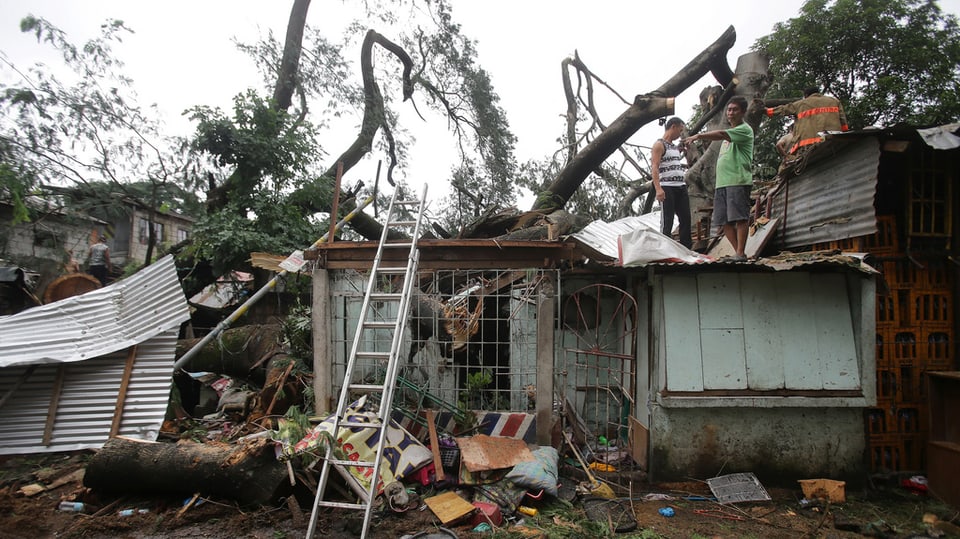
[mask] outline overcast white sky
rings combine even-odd
[[[454,1],[454,19],[462,24],[464,33],[478,41],[480,63],[489,71],[514,134],[518,137],[517,156],[519,162],[546,156],[555,150],[565,109],[559,63],[576,49],[587,66],[627,98],[656,89],[731,25],[737,29],[737,41],[727,58],[732,68],[757,38],[770,33],[774,24],[796,16],[803,0],[689,0],[682,2],[653,2],[612,0],[535,2],[516,0]],[[135,31],[118,50],[144,104],[157,103],[171,132],[187,135],[191,127],[179,114],[192,105],[209,105],[230,109],[232,97],[248,87],[260,87],[259,76],[250,60],[234,48],[231,37],[250,43],[271,29],[282,39],[292,2],[273,0],[167,0],[163,2],[120,0],[0,0],[0,49],[21,68],[33,63],[41,49],[32,37],[19,33],[19,20],[29,13],[49,19],[76,42],[93,36],[106,18],[119,18]],[[412,186],[434,178],[443,179],[453,160],[453,142],[442,119],[434,118],[425,126],[410,109],[403,117],[420,141],[412,153],[412,169],[405,175]],[[344,9],[341,1],[312,1],[307,24],[322,29],[337,23],[330,18],[331,8]],[[702,88],[715,83],[709,75],[678,97],[676,114],[688,118]],[[654,121],[630,140],[648,146],[663,131]],[[373,179],[376,159],[357,169],[355,178]],[[626,107],[613,102],[601,111],[608,123]],[[960,0],[940,0],[942,10],[960,14]],[[443,195],[447,187],[431,184],[431,199]],[[327,148],[337,154],[343,148]]]

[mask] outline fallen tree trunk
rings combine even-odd
[[[252,442],[234,445],[211,443],[202,444],[184,441],[175,444],[144,441],[119,437],[108,440],[101,450],[89,461],[84,477],[84,485],[96,491],[118,495],[165,495],[188,496],[198,492],[202,495],[236,501],[243,506],[266,505],[277,499],[284,484],[288,485],[286,468],[276,459],[272,443],[267,440],[256,440]]]
[[[271,324],[242,326],[226,330],[217,338],[208,343],[184,365],[185,369],[192,372],[211,372],[250,380],[262,385],[265,380],[265,369],[263,368],[272,357],[283,352],[280,342],[280,325]],[[202,339],[184,339],[177,342],[175,358],[179,359]]]
[[[674,76],[650,94],[636,96],[633,104],[596,138],[574,156],[559,173],[546,192],[539,194],[532,210],[550,210],[562,208],[587,177],[638,130],[652,120],[673,113],[674,97],[710,71],[725,86],[734,76],[726,61],[726,54],[736,41],[736,34],[732,26]]]

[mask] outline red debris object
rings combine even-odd
[[[909,490],[915,494],[927,494],[928,490],[927,479],[922,476],[913,476],[912,478],[901,480],[901,486]]]

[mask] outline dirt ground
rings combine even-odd
[[[637,486],[632,508],[638,526],[634,531],[613,534],[610,530],[617,506],[601,506],[602,517],[585,515],[582,499],[569,504],[558,501],[525,503],[538,509],[537,516],[523,516],[522,522],[511,520],[492,532],[473,532],[469,526],[448,526],[460,538],[544,537],[557,538],[627,537],[651,539],[732,538],[770,539],[787,538],[929,537],[960,538],[960,529],[949,522],[960,523],[957,511],[928,496],[915,494],[891,482],[846,493],[847,501],[841,504],[804,503],[800,489],[767,488],[772,501],[723,505],[695,498],[712,495],[704,482],[691,482]],[[90,452],[0,457],[0,538],[137,538],[182,537],[279,539],[304,537],[309,519],[310,500],[251,510],[239,508],[224,500],[200,499],[185,507],[186,499],[103,498],[83,487],[81,475]],[[397,538],[430,530],[436,533],[438,525],[430,510],[414,510],[377,517],[371,529],[371,537]],[[316,537],[339,539],[357,537],[360,512],[329,510],[320,516]],[[58,511],[61,500],[85,502],[85,512]],[[643,501],[642,496],[651,493],[669,495],[675,499]],[[23,494],[36,484],[46,488],[30,496]],[[672,518],[659,514],[666,506],[674,509]],[[625,505],[626,522],[632,521],[629,504]],[[132,509],[134,514],[125,517],[121,512]]]

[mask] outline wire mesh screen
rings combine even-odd
[[[398,383],[393,405],[395,410],[412,418],[420,417],[419,410],[428,408],[460,413],[470,410],[501,411],[533,411],[536,392],[537,307],[541,284],[549,280],[557,290],[559,273],[555,270],[431,270],[419,272],[407,330],[399,351],[402,364],[398,372]],[[356,329],[369,273],[345,269],[331,276],[334,392],[339,392]],[[367,359],[356,363],[354,381],[377,383],[382,382],[386,366],[382,360]],[[366,331],[371,342],[364,343],[364,350],[390,352],[391,330]],[[371,303],[374,320],[391,320],[395,318],[394,305]]]

